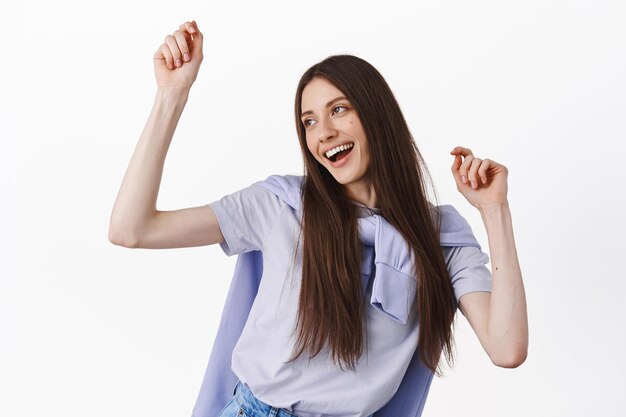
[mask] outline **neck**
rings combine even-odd
[[[372,181],[368,178],[362,178],[362,179],[353,183],[348,184],[344,185],[348,196],[352,200],[358,202],[367,206],[376,208],[377,202],[376,195]]]

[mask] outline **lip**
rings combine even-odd
[[[352,147],[352,150],[342,159],[334,162],[326,158],[325,159],[330,163],[333,168],[339,168],[346,164],[348,159],[350,158],[355,148],[356,144]]]
[[[327,152],[332,149],[338,146],[345,145],[352,143],[355,145],[355,142],[351,141],[348,141],[346,142],[334,145],[333,146],[326,149],[322,152],[322,156],[325,157],[326,152]]]

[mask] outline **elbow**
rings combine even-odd
[[[137,239],[131,236],[127,233],[122,233],[117,229],[110,227],[108,234],[108,239],[113,245],[129,248],[133,248],[137,247],[138,243]]]
[[[517,368],[526,361],[527,355],[527,349],[512,349],[504,355],[500,355],[496,357],[491,358],[493,364],[499,367],[504,368]]]

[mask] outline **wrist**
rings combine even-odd
[[[182,112],[186,105],[189,94],[189,89],[177,87],[159,87],[157,90],[154,102],[160,109],[167,112],[171,111]]]
[[[159,86],[157,89],[157,97],[161,98],[178,100],[182,99],[186,100],[188,98],[190,90],[190,86]]]
[[[508,201],[504,201],[504,202],[495,203],[484,205],[479,206],[478,208],[479,212],[483,215],[493,214],[494,213],[498,213],[509,209],[509,205]]]

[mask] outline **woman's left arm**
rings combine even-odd
[[[452,170],[458,189],[470,203],[479,210],[488,235],[493,280],[491,292],[473,292],[463,295],[459,301],[459,307],[477,335],[481,344],[494,364],[501,367],[514,368],[522,364],[527,357],[528,343],[528,326],[526,300],[521,271],[516,251],[510,210],[507,198],[507,167],[492,160],[476,158],[470,149],[459,146],[450,151],[455,157]]]

